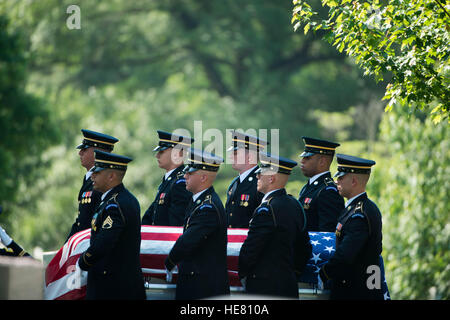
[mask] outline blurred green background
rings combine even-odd
[[[126,187],[140,200],[142,215],[153,198],[163,173],[158,167],[152,151],[157,142],[156,129],[171,131],[182,127],[194,133],[194,121],[202,121],[202,130],[217,128],[225,135],[226,129],[279,129],[280,154],[296,160],[304,147],[300,136],[307,135],[341,142],[338,151],[376,160],[368,192],[383,213],[383,254],[386,266],[386,277],[393,299],[450,299],[450,214],[449,196],[450,184],[448,123],[434,124],[422,114],[401,108],[385,114],[382,99],[386,85],[365,77],[352,61],[321,39],[321,35],[294,33],[291,23],[292,2],[268,0],[222,1],[211,0],[107,1],[81,0],[76,3],[81,9],[80,29],[69,29],[66,22],[71,15],[65,11],[74,1],[49,0],[31,1],[6,0],[0,3],[0,201],[4,209],[0,223],[15,240],[31,253],[35,247],[45,251],[60,249],[77,213],[77,196],[85,170],[80,165],[76,146],[82,141],[81,128],[104,132],[120,138],[114,152],[134,157],[124,181]],[[228,185],[236,174],[228,164],[221,168],[215,187],[224,202]],[[297,167],[289,180],[288,191],[296,197],[306,179]]]

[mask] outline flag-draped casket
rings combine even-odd
[[[90,246],[90,228],[72,236],[56,254],[46,268],[45,299],[83,299],[86,293],[86,285],[87,279],[86,272],[82,271],[82,278],[76,281],[73,273],[77,261],[81,254]],[[145,277],[165,279],[165,272],[164,261],[178,237],[182,234],[182,227],[145,226],[141,226],[141,245],[140,252],[142,272]],[[313,251],[312,256],[299,280],[299,281],[313,284],[317,283],[317,273],[321,265],[327,262],[335,250],[335,233],[315,232],[309,232]],[[241,246],[247,236],[248,229],[230,229],[228,231],[227,258],[230,286],[241,286],[238,276],[238,259]],[[173,280],[176,281],[176,273]]]

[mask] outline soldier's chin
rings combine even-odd
[[[264,193],[262,190],[262,186],[260,186],[259,182],[257,185],[257,191],[263,193]]]
[[[311,177],[310,174],[309,176],[307,171],[305,171],[305,170],[302,166],[300,167],[302,174],[306,177]]]

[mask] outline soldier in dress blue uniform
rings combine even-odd
[[[118,139],[109,135],[85,129],[81,129],[84,138],[81,144],[77,146],[79,153],[81,164],[87,171],[86,175],[84,176],[81,188],[78,195],[78,214],[76,219],[72,226],[66,241],[73,235],[78,232],[87,229],[91,227],[92,216],[100,202],[101,193],[93,189],[91,177],[95,159],[94,154],[95,149],[110,152],[113,150],[114,146]]]
[[[219,197],[214,190],[213,183],[223,159],[212,154],[193,149],[189,153],[185,170],[186,188],[193,194],[187,210],[188,214],[184,224],[183,232],[174,245],[165,261],[165,265],[170,279],[171,271],[178,265],[178,275],[176,291],[176,299],[182,300],[191,299],[198,299],[229,294],[229,283],[227,269],[227,238],[226,217],[223,205]]]
[[[78,267],[88,272],[86,299],[145,299],[145,291],[140,262],[141,229],[140,218],[140,208],[138,200],[127,190],[122,182],[128,164],[132,159],[127,157],[96,150],[95,155],[95,165],[92,177],[94,188],[101,193],[101,202],[94,215],[91,222],[91,231],[90,246],[78,259]]]
[[[227,191],[227,199],[225,209],[227,215],[229,228],[248,228],[249,222],[255,209],[259,206],[264,195],[257,191],[257,180],[255,172],[258,168],[258,156],[259,152],[264,150],[268,143],[262,139],[237,131],[232,131],[232,146],[226,151],[231,151],[230,157],[232,161],[232,168],[240,173],[231,183]]]
[[[298,288],[297,277],[303,270],[311,255],[312,249],[306,227],[306,218],[302,208],[298,201],[286,192],[285,187],[292,169],[298,164],[294,161],[281,157],[261,153],[261,165],[257,172],[258,182],[258,191],[265,194],[262,203],[256,210],[250,222],[248,235],[241,248],[239,258],[239,277],[245,288],[247,293],[262,295],[281,296],[285,297],[298,298]]]
[[[307,231],[334,232],[338,216],[344,208],[344,200],[339,194],[335,183],[332,178],[329,170],[334,156],[335,150],[339,145],[338,143],[307,137],[302,137],[305,145],[304,152],[299,156],[302,158],[300,167],[303,174],[309,178],[308,183],[301,190],[299,196],[299,201],[302,205],[307,218]]]
[[[157,151],[156,156],[159,167],[166,171],[153,202],[145,213],[142,219],[142,225],[182,226],[184,222],[186,208],[192,196],[192,195],[186,188],[183,170],[184,166],[183,162],[185,150],[189,149],[194,139],[158,130],[159,140],[159,144],[153,151]]]
[[[343,211],[340,216],[336,228],[336,251],[327,263],[323,265],[319,273],[321,282],[331,280],[331,299],[383,299],[383,294],[381,288],[371,285],[369,277],[373,276],[370,266],[379,266],[380,256],[382,249],[382,223],[381,214],[377,206],[368,197],[365,191],[372,167],[376,161],[341,154],[337,154],[338,170],[336,174],[339,193],[348,200]],[[374,276],[381,276],[380,272]]]

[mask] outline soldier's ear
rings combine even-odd
[[[121,179],[121,175],[119,171],[115,170],[108,170],[107,175],[108,173],[108,180],[111,181],[115,180],[116,179]]]
[[[323,168],[329,168],[329,165],[330,167],[332,161],[332,157],[328,155],[319,155],[319,161],[318,159],[319,166],[321,166]]]
[[[208,175],[204,173],[202,173],[200,177],[200,179],[202,183],[206,182],[207,178],[208,180]]]
[[[356,175],[352,174],[351,177],[352,181],[351,182],[352,187],[354,187],[358,185],[359,183],[359,181]]]

